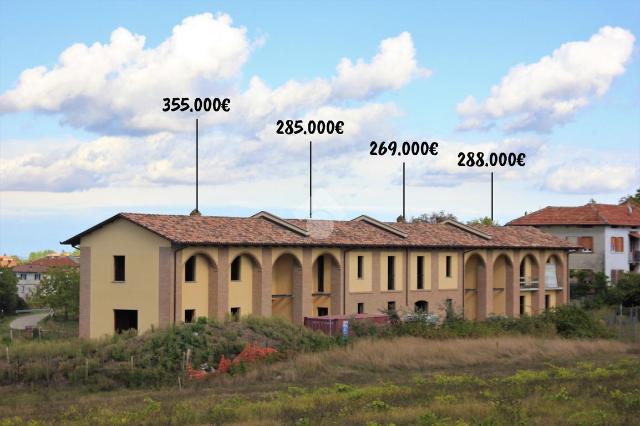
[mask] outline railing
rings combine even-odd
[[[528,277],[520,277],[520,288],[523,289],[537,289],[539,284],[539,280],[537,279],[532,278]]]

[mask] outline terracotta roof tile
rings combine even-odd
[[[48,269],[54,267],[72,266],[77,267],[79,266],[78,263],[68,257],[57,257],[55,258],[43,258],[35,260],[31,262],[16,266],[13,270],[15,272],[40,272],[40,273],[44,272]]]
[[[573,207],[555,207],[549,206],[511,221],[506,225],[528,225],[532,226],[555,225],[606,225],[629,226],[640,226],[640,208],[636,205],[630,204],[617,205],[590,203],[583,206]]]
[[[310,235],[306,236],[264,218],[168,215],[121,213],[63,242],[63,244],[79,245],[81,237],[104,225],[120,218],[128,220],[177,244],[190,245],[250,245],[295,246],[370,247],[442,247],[463,248],[486,247],[515,247],[574,248],[573,244],[532,227],[477,227],[492,238],[488,239],[450,224],[402,223],[390,223],[386,224],[407,235],[405,239],[400,233],[395,233],[365,221],[341,221],[288,219],[288,223],[307,231]]]

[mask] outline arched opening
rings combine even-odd
[[[427,314],[428,312],[428,302],[424,300],[419,300],[415,302],[414,311],[417,313],[422,313]]]
[[[539,282],[539,268],[538,263],[534,256],[528,254],[521,260],[520,267],[520,272],[519,276],[520,280],[520,285],[521,289],[537,289]]]
[[[564,280],[563,272],[562,261],[557,255],[553,254],[554,255],[549,256],[546,262],[545,267],[545,288],[555,289],[559,288],[564,287],[563,278]]]
[[[478,254],[474,254],[469,257],[465,263],[464,272],[464,288],[465,292],[464,297],[464,317],[467,319],[474,320],[480,317],[479,300],[480,300],[479,293],[485,289],[486,289],[486,266],[482,257]]]
[[[237,318],[241,316],[253,313],[254,297],[254,293],[258,294],[255,289],[260,289],[262,276],[260,263],[252,255],[243,253],[237,255],[231,260],[229,270],[228,309],[230,314]]]
[[[566,287],[565,282],[564,269],[562,261],[560,257],[554,254],[548,257],[545,264],[545,291],[545,302],[544,309],[550,309],[562,303],[563,295],[562,290]]]
[[[539,306],[537,294],[534,294],[539,285],[539,267],[538,262],[534,256],[530,254],[526,254],[522,259],[519,266],[519,284],[520,290],[519,311],[522,316],[523,314],[531,315],[538,311]]]
[[[302,268],[300,263],[296,257],[291,254],[287,253],[282,255],[275,261],[272,271],[272,315],[282,317],[293,322],[294,298],[294,288],[298,287],[302,280]]]
[[[340,289],[340,267],[339,263],[335,257],[329,253],[325,253],[318,256],[314,262],[312,268],[312,304],[310,316],[324,316],[334,314],[332,307],[332,301]]]
[[[182,280],[178,297],[176,320],[184,322],[192,322],[199,317],[213,317],[215,313],[215,288],[217,281],[217,266],[213,260],[208,255],[200,253],[196,253],[186,259],[182,266],[182,272],[181,276]]]
[[[492,300],[492,309],[491,313],[495,315],[507,315],[507,297],[508,289],[512,288],[513,284],[513,265],[511,259],[506,255],[502,254],[495,259],[493,267]]]

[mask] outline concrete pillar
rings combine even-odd
[[[536,260],[538,264],[538,289],[532,293],[532,310],[534,314],[539,314],[544,312],[545,304],[545,269],[546,253],[544,250],[540,250],[536,255]]]
[[[254,280],[254,297],[253,303],[254,314],[269,317],[272,315],[272,270],[273,266],[272,261],[272,249],[268,247],[266,248],[262,248],[262,266],[260,270],[261,277],[260,279],[259,288],[256,289]]]
[[[311,314],[312,302],[313,281],[312,280],[312,254],[310,248],[303,248],[302,265],[301,270],[297,272],[294,271],[294,323],[298,324],[302,324],[305,316],[309,316]]]
[[[208,318],[216,318],[216,308],[218,301],[218,296],[217,292],[219,275],[217,265],[215,265],[211,259],[207,259],[208,271],[208,286],[207,290],[208,302],[208,309],[207,314]]]
[[[507,280],[506,289],[506,316],[517,318],[520,316],[520,286],[519,282],[520,274],[520,253],[516,250],[513,255],[511,273]]]
[[[564,251],[560,256],[562,262],[561,271],[559,272],[561,279],[560,286],[563,288],[557,294],[558,298],[556,302],[557,305],[565,304],[569,304],[570,287],[569,280],[568,253]]]
[[[344,286],[343,279],[343,266],[340,259],[337,263],[331,256],[327,256],[327,259],[331,259],[332,263],[331,274],[331,315],[338,315],[343,314],[343,290]]]
[[[91,247],[81,247],[80,256],[80,273],[79,296],[79,337],[84,338],[90,338],[91,310]]]
[[[173,289],[175,293],[175,303],[173,303],[171,307],[172,318],[174,324],[178,324],[182,322],[182,294],[183,272],[182,261],[183,255],[182,250],[178,250],[175,255],[175,262],[176,266],[173,271],[174,281],[175,288]]]
[[[212,316],[221,320],[222,320],[229,311],[228,302],[228,295],[230,274],[229,269],[229,252],[228,247],[221,247],[218,251],[218,277],[214,292],[217,299],[214,305],[215,308]]]
[[[484,320],[489,316],[492,311],[493,299],[493,262],[492,264],[493,255],[491,251],[487,251],[486,256],[484,259],[484,264],[478,262],[478,270],[476,271],[477,277],[477,301],[478,305],[477,312],[477,316],[478,320]]]
[[[377,249],[372,249],[372,291],[374,295],[381,295],[380,280],[380,251]],[[381,309],[386,309],[386,306],[377,307]]]

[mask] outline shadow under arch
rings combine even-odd
[[[465,260],[464,271],[464,318],[472,320],[478,319],[480,310],[479,304],[481,291],[486,291],[486,260],[480,253],[473,253]]]
[[[283,252],[273,261],[271,286],[272,284],[271,294],[272,304],[271,308],[272,316],[278,316],[294,322],[294,304],[301,295],[297,295],[302,287],[302,263],[293,253],[287,252]]]

